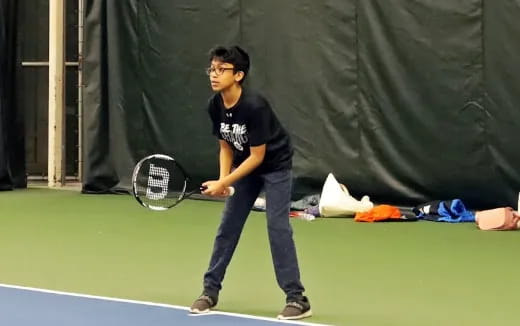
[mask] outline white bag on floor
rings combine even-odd
[[[360,201],[351,196],[346,187],[338,183],[332,173],[329,173],[323,187],[320,198],[319,209],[321,217],[334,217],[354,215],[358,212],[364,212],[368,211],[374,207],[368,196],[364,196]]]

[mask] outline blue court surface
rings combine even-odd
[[[90,326],[161,326],[184,325],[188,326],[209,325],[234,325],[257,326],[292,325],[319,325],[311,323],[292,321],[279,321],[275,319],[221,312],[214,312],[203,315],[190,315],[187,307],[93,296],[0,284],[0,326]]]

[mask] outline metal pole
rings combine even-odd
[[[39,61],[24,61],[20,64],[24,67],[47,67],[49,66],[49,62]],[[67,67],[72,66],[72,67],[76,66],[80,66],[78,62],[66,62],[65,64]]]
[[[83,90],[84,86],[83,81],[83,46],[84,42],[83,38],[84,26],[84,0],[78,0],[78,64],[79,62],[78,69],[78,178],[80,182],[82,182],[83,176],[83,155],[82,151],[83,143],[83,130],[82,126],[83,114]]]
[[[48,109],[49,113],[48,148],[48,187],[64,186],[65,182],[65,91],[65,32],[64,28],[65,24],[65,0],[49,0],[49,101]]]

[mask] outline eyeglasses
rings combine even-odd
[[[234,70],[234,68],[216,67],[208,67],[206,70],[207,75],[211,75],[212,71],[213,72],[218,76],[219,76],[223,75],[226,70]]]

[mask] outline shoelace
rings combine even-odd
[[[303,311],[304,309],[303,305],[302,305],[297,302],[290,302],[285,306],[292,306],[299,309],[299,310]]]
[[[198,300],[204,300],[209,302],[210,306],[213,306],[214,304],[213,300],[211,299],[212,298],[206,295],[201,295],[203,296],[200,296]]]

